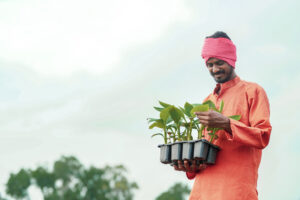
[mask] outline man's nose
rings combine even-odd
[[[220,69],[215,65],[213,65],[212,70],[213,73],[215,73],[219,71]]]

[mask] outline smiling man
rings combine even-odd
[[[218,106],[223,99],[224,103],[223,114],[213,111],[195,113],[198,118],[200,123],[209,127],[224,128],[217,132],[218,138],[215,142],[221,149],[218,154],[217,160],[215,165],[208,166],[204,165],[196,166],[195,162],[191,165],[187,162],[179,162],[178,166],[174,166],[176,170],[185,171],[188,178],[195,179],[194,185],[190,195],[190,200],[258,200],[258,195],[257,190],[258,168],[261,160],[262,150],[268,145],[272,127],[269,120],[270,115],[269,102],[266,94],[262,87],[255,83],[245,81],[240,79],[235,73],[236,51],[236,47],[226,33],[222,32],[218,32],[206,38],[202,51],[202,56],[209,72],[217,83],[215,89],[204,101],[211,100]],[[231,115],[241,115],[240,121],[227,118]],[[209,138],[205,129],[205,138]]]

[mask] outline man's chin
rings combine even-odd
[[[222,83],[226,82],[226,79],[222,79],[214,78],[217,83]]]

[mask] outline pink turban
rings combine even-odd
[[[235,68],[236,56],[236,48],[232,41],[226,38],[206,38],[203,46],[202,53],[202,57],[205,61],[205,63],[211,58],[213,57],[218,59],[223,60],[233,67]]]

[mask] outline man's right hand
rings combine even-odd
[[[197,167],[196,160],[193,160],[191,165],[189,162],[189,161],[186,160],[183,162],[179,160],[178,162],[178,166],[176,165],[174,165],[174,169],[178,171],[190,172],[197,173],[205,169],[208,166],[205,164],[201,164],[198,166]]]

